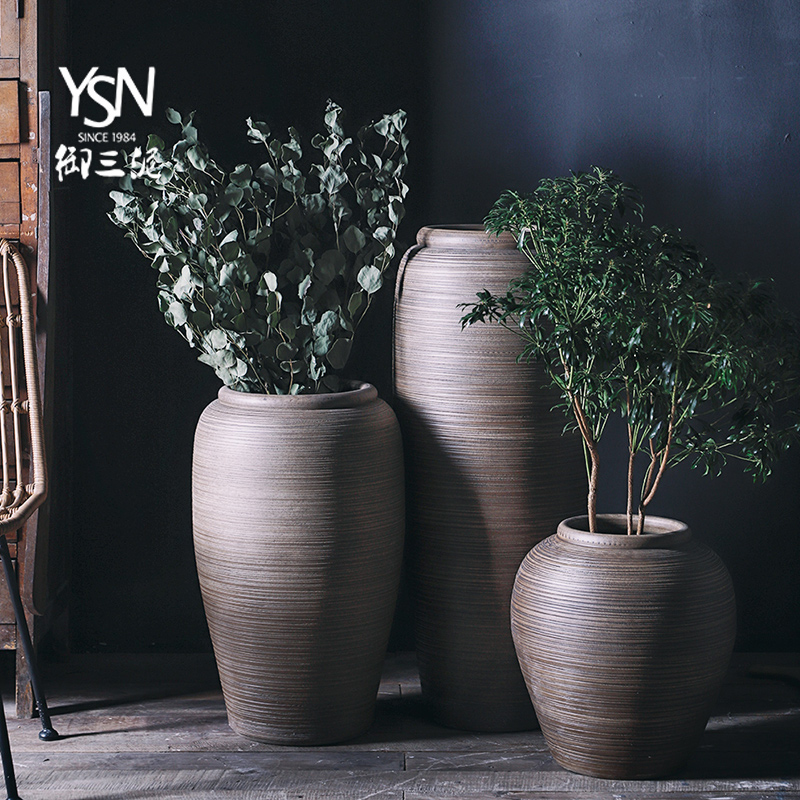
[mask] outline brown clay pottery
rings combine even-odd
[[[290,396],[247,394],[223,388],[201,416],[195,438],[193,473],[193,516],[196,557],[202,594],[231,727],[238,733],[262,741],[285,744],[326,744],[355,737],[370,726],[396,599],[403,547],[404,507],[401,439],[395,416],[370,384],[360,384],[350,391],[333,394]]]
[[[730,576],[721,561],[710,549],[694,540],[685,523],[648,516],[644,535],[625,535],[625,515],[600,515],[601,533],[589,533],[586,517],[571,518],[560,524],[557,534],[538,544],[524,560],[517,577],[512,600],[511,621],[516,647],[545,739],[556,761],[566,769],[593,776],[615,779],[642,779],[666,775],[680,766],[699,742],[729,661],[735,634],[735,602]]]
[[[525,730],[536,726],[535,718],[514,651],[508,619],[511,590],[518,565],[534,544],[554,532],[560,519],[584,507],[585,473],[579,441],[562,436],[563,414],[551,411],[556,396],[542,389],[545,379],[538,367],[517,361],[519,338],[497,324],[478,324],[462,331],[460,320],[466,312],[459,304],[475,302],[478,290],[501,292],[529,266],[510,236],[487,235],[480,226],[423,227],[401,266],[396,289],[394,329],[394,380],[396,408],[403,433],[407,471],[408,563],[415,608],[416,643],[423,693],[439,722],[457,728],[488,731]]]

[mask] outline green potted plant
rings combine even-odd
[[[152,136],[138,168],[121,179],[110,216],[156,268],[159,303],[165,316],[225,384],[197,423],[193,463],[193,529],[200,584],[232,728],[252,738],[280,743],[319,744],[356,736],[370,724],[398,586],[404,524],[401,441],[396,418],[371,385],[342,381],[336,373],[347,361],[353,337],[395,255],[396,232],[403,215],[407,141],[402,110],[363,127],[355,139],[344,136],[340,107],[329,101],[322,132],[311,140],[311,158],[294,127],[282,141],[262,122],[247,120],[248,137],[260,148],[259,164],[223,169],[200,141],[192,118],[168,109],[167,117],[181,132],[172,146]]]
[[[545,736],[556,760],[569,769],[603,777],[640,778],[668,773],[686,758],[705,728],[711,703],[727,667],[735,631],[734,598],[727,571],[712,552],[695,541],[685,523],[646,514],[667,469],[682,461],[716,474],[731,458],[741,462],[757,477],[766,478],[776,457],[798,438],[798,420],[788,412],[799,391],[798,330],[761,283],[748,280],[730,281],[718,276],[699,251],[673,230],[643,226],[641,195],[611,172],[596,168],[589,172],[542,181],[533,194],[503,193],[485,220],[489,233],[511,232],[531,267],[501,295],[481,292],[462,323],[494,320],[516,332],[522,339],[521,359],[537,359],[560,394],[569,428],[578,430],[584,443],[589,491],[586,515],[562,521],[557,533],[533,548],[518,571],[512,601],[512,628],[518,655]],[[596,504],[600,462],[598,444],[611,416],[623,418],[628,443],[626,508],[624,514],[598,514]]]

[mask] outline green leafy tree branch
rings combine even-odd
[[[463,319],[464,325],[495,320],[522,337],[521,358],[539,360],[561,394],[569,428],[580,432],[586,455],[590,530],[597,530],[597,492],[600,463],[598,445],[611,415],[620,414],[626,423],[628,446],[626,509],[629,533],[642,533],[646,514],[667,469],[683,460],[710,473],[718,473],[730,458],[740,460],[755,477],[767,478],[777,457],[798,437],[798,420],[792,411],[800,390],[800,338],[796,325],[777,304],[766,284],[749,280],[729,281],[719,277],[698,250],[675,231],[642,225],[643,205],[638,192],[609,171],[594,167],[590,172],[542,181],[532,195],[504,192],[485,219],[490,233],[511,232],[531,266],[502,296],[483,291]],[[646,458],[644,473],[637,488],[635,465],[639,456]]]

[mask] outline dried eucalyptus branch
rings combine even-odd
[[[337,390],[339,383],[330,370],[342,369],[348,359],[356,327],[368,309],[394,257],[397,228],[404,214],[406,152],[405,113],[400,110],[360,129],[356,141],[343,135],[341,108],[330,100],[324,118],[325,132],[311,139],[313,159],[304,154],[299,133],[290,127],[286,141],[274,137],[265,123],[247,119],[248,139],[263,148],[266,160],[255,168],[245,163],[228,172],[216,163],[199,140],[192,114],[184,117],[169,108],[167,118],[181,129],[180,139],[170,147],[153,135],[147,145],[157,169],[137,179],[121,178],[120,190],[109,193],[115,205],[109,217],[123,229],[158,272],[159,303],[166,318],[230,388],[242,391],[290,394]]]

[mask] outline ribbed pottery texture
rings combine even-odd
[[[559,526],[558,533],[537,545],[521,564],[514,588],[511,617],[515,643],[545,739],[556,761],[566,769],[593,776],[615,779],[642,779],[666,775],[680,766],[697,746],[727,668],[735,636],[735,603],[731,580],[722,562],[709,548],[695,541],[685,523],[648,516],[644,535],[625,535],[625,515],[600,515],[602,529],[623,532],[588,534],[585,517],[567,520]]]
[[[193,479],[193,515],[196,558],[202,594],[231,727],[238,733],[262,741],[287,744],[325,744],[356,737],[370,726],[395,604],[402,557],[404,518],[403,469],[400,433],[394,414],[368,383],[351,391],[324,395],[284,396],[245,394],[223,388],[201,417],[195,437]]]
[[[554,532],[560,519],[585,507],[585,474],[579,442],[561,436],[565,416],[551,410],[557,398],[542,389],[545,375],[531,364],[515,362],[522,346],[518,336],[496,324],[478,324],[462,331],[460,319],[467,312],[458,304],[475,302],[478,290],[504,291],[509,281],[520,276],[529,264],[509,236],[488,236],[480,226],[423,227],[401,266],[396,293],[394,331],[394,380],[397,412],[403,432],[407,470],[408,553],[416,613],[416,644],[423,692],[439,722],[458,728],[489,731],[522,730],[535,727],[535,718],[513,647],[508,618],[512,585],[519,564],[533,544]]]

